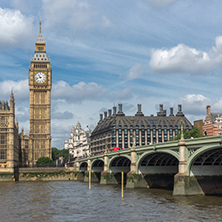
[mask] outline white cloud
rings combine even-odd
[[[222,36],[218,36],[215,41],[217,45],[211,49],[209,53],[192,48],[182,44],[177,45],[177,46],[170,49],[158,49],[152,50],[151,54],[151,58],[149,64],[150,68],[155,72],[162,73],[179,73],[200,74],[211,73],[221,68],[222,64]]]
[[[71,125],[70,127],[69,125],[60,123],[61,124],[52,124],[52,144],[53,142],[52,146],[54,147],[57,147],[59,149],[63,149],[64,147],[64,142],[66,139],[67,141],[69,137],[69,133],[71,129]]]
[[[162,8],[172,4],[178,0],[143,0],[148,3],[152,6],[156,8]]]
[[[177,104],[182,104],[183,106],[183,110],[185,114],[193,115],[195,116],[200,115],[198,116],[205,115],[206,111],[206,106],[211,104],[212,102],[210,99],[200,94],[188,94],[183,98],[179,98],[177,102]]]
[[[143,73],[143,70],[141,65],[137,63],[138,64],[136,64],[132,67],[130,69],[127,73],[127,78],[131,80],[133,79],[137,79],[140,78]]]
[[[64,112],[52,112],[52,119],[61,119],[59,120],[64,119],[72,119],[74,116],[72,112],[66,111]]]
[[[75,0],[53,0],[55,1],[47,0],[43,0],[43,4],[42,6],[43,10],[46,20],[45,25],[52,28],[57,27],[57,28],[61,26],[64,27],[70,31],[88,30],[92,28],[99,27],[107,27],[111,26],[111,22],[106,16],[102,14],[95,8],[91,5],[85,1]]]
[[[21,12],[17,10],[7,9],[0,8],[0,34],[1,32],[0,39],[0,47],[4,48],[11,47],[17,47],[22,46],[26,43],[27,45],[27,40],[32,34],[32,19],[24,16]]]
[[[126,100],[132,99],[133,98],[133,94],[131,89],[129,88],[127,88],[123,90],[115,93],[110,96],[112,99],[113,100],[121,101]]]
[[[59,81],[53,85],[52,90],[52,99],[59,100],[64,100],[66,101],[75,103],[76,102],[81,102],[84,100],[96,100],[100,99],[105,96],[105,95],[107,91],[104,87],[93,82],[89,83],[81,82],[75,85],[70,86],[69,84],[63,81]]]
[[[6,81],[0,82],[0,98],[6,99],[11,97],[10,96],[11,90],[13,90],[15,98],[15,100],[23,101],[28,99],[29,98],[28,81],[29,80],[25,80],[15,81],[8,80]]]

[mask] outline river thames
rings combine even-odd
[[[0,197],[1,203],[0,222],[27,221],[45,221],[49,222],[54,221],[64,222],[81,221],[87,222],[102,221],[108,222],[113,221],[117,222],[122,221],[187,221],[191,222],[196,221],[222,221],[222,197],[204,196],[194,196],[190,197],[172,196],[172,191],[168,191],[156,189],[124,189],[124,199],[121,198],[121,193],[120,186],[104,186],[97,184],[92,184],[92,190],[88,189],[88,183],[73,181],[54,181],[50,182],[0,182]]]

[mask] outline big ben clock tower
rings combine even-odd
[[[50,59],[47,57],[45,41],[42,35],[41,24],[41,17],[40,19],[39,28],[39,32],[38,37],[35,43],[35,51],[34,55],[31,59],[29,70],[29,80],[30,102],[30,133],[29,133],[31,145],[31,149],[29,153],[29,159],[33,161],[30,165],[34,166],[39,157],[47,157],[51,158],[51,97],[52,75],[52,69],[50,63]]]

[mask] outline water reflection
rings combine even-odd
[[[102,186],[98,184],[92,184],[92,190],[88,190],[88,184],[79,182],[69,181],[65,182],[27,182],[5,183],[0,183],[0,188],[1,208],[0,215],[1,221],[62,221],[127,221],[217,221],[221,221],[222,213],[222,197],[196,196],[187,197],[179,196],[172,196],[172,191],[167,191],[156,189],[126,189],[124,195],[124,199],[121,198],[120,186]]]

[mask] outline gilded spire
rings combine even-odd
[[[37,37],[36,43],[45,43],[45,41],[42,34],[41,25],[42,20],[40,16],[39,25],[39,30],[38,39]]]

